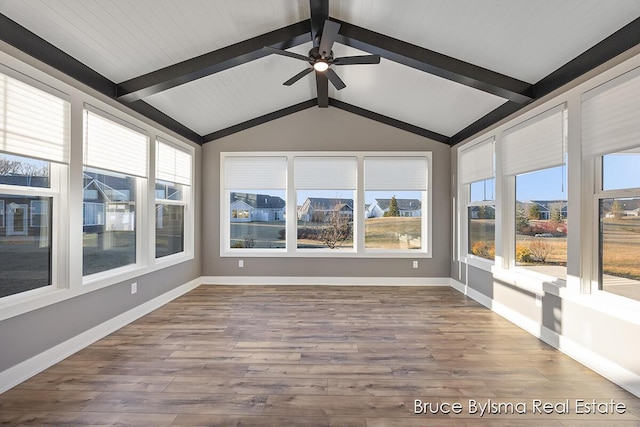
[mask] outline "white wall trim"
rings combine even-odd
[[[540,339],[568,356],[628,391],[636,396],[640,397],[640,376],[607,359],[587,348],[543,326],[512,309],[495,301],[489,297],[451,278],[451,287],[468,296],[497,314]]]
[[[22,362],[15,366],[0,373],[0,394],[8,390],[86,347],[134,321],[197,287],[202,283],[199,277],[134,308],[45,351]]]
[[[338,286],[450,286],[450,278],[398,277],[312,277],[290,276],[204,276],[200,278],[203,285],[315,285]]]

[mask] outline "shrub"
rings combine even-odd
[[[524,262],[524,263],[533,261],[532,260],[532,255],[530,250],[528,246],[521,244],[517,244],[516,247],[516,261],[519,262]]]
[[[553,248],[552,244],[546,241],[540,240],[533,240],[529,245],[528,249],[530,253],[531,258],[536,261],[544,263],[546,259],[552,252]]]
[[[478,241],[473,244],[471,250],[471,254],[491,260],[495,259],[495,249],[494,245],[487,244],[487,243],[482,241]]]

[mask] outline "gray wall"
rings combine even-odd
[[[334,108],[323,109],[311,108],[264,124],[203,145],[203,202],[204,216],[202,234],[207,237],[203,242],[203,276],[296,276],[339,277],[449,277],[451,265],[451,230],[450,149],[448,145],[428,139]],[[323,258],[244,258],[244,268],[238,268],[238,258],[220,257],[220,188],[219,165],[221,152],[272,151],[404,151],[431,151],[433,155],[433,259],[420,259],[418,270],[412,268],[411,259]]]

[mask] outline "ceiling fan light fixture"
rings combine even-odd
[[[313,68],[317,71],[319,72],[323,72],[327,70],[329,68],[329,64],[326,62],[322,61],[318,61],[313,64]]]

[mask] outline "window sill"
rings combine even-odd
[[[546,293],[550,293],[559,296],[563,294],[562,289],[566,289],[566,280],[526,270],[518,267],[511,269],[500,269],[496,268],[494,272],[494,278],[508,284],[540,296],[542,296]]]
[[[249,250],[229,251],[221,251],[220,257],[243,258],[257,257],[270,258],[402,258],[406,259],[425,258],[432,258],[431,254],[420,251],[394,251],[396,252],[370,250],[359,253],[351,249],[322,249],[300,250],[293,252],[288,252],[285,250]]]
[[[495,262],[492,260],[490,260],[470,254],[468,254],[464,257],[462,257],[461,262],[473,267],[492,273],[495,268]]]
[[[565,299],[593,310],[629,323],[640,326],[640,301],[638,301],[600,290],[597,290],[590,294],[568,294],[564,296]]]

